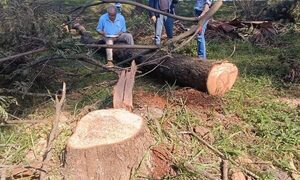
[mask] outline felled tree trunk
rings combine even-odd
[[[65,167],[66,171],[65,175],[67,179],[76,179],[80,180],[93,179],[130,179],[131,175],[142,159],[143,156],[150,145],[150,137],[146,131],[145,124],[142,118],[125,110],[119,109],[109,109],[107,110],[99,110],[91,112],[82,118],[78,124],[74,134],[69,138],[67,145],[66,162]]]
[[[146,64],[141,67],[140,66],[140,70],[145,71],[155,68],[153,72],[160,75],[161,78],[174,81],[178,84],[185,86],[191,87],[201,91],[207,92],[212,95],[222,96],[229,90],[231,89],[236,80],[238,73],[237,67],[233,64],[228,62],[212,61],[211,60],[205,61],[201,61],[197,59],[190,57],[182,55],[176,54],[172,54],[172,58],[168,57],[155,61],[150,64]],[[137,55],[144,51],[140,49],[118,49],[113,49],[114,60],[120,62]],[[152,57],[151,53],[148,52],[143,55],[132,58],[139,64],[144,63],[145,60],[150,61],[158,58],[163,56],[165,54],[159,53]],[[83,42],[87,44],[93,43],[96,41],[87,33],[83,33],[81,37]]]
[[[175,55],[172,57],[167,57],[160,66],[156,69],[156,73],[160,74],[162,77],[172,81],[174,81],[183,86],[191,87],[204,92],[207,92],[212,95],[216,95],[220,96],[224,95],[227,91],[231,89],[233,85],[236,80],[238,73],[238,69],[234,64],[226,62],[208,61],[201,61],[198,59],[185,56],[181,55]]]
[[[229,90],[231,89],[236,80],[238,73],[238,69],[234,64],[224,61],[213,61],[209,60],[205,61],[200,61],[199,59],[177,54],[173,54],[172,57],[166,57],[162,59],[158,58],[164,56],[161,54],[159,54],[154,57],[150,59],[148,59],[149,55],[138,57],[136,58],[136,62],[141,63],[146,63],[144,62],[147,58],[149,63],[144,65],[141,69],[144,71],[148,71],[153,69],[153,73],[163,79],[169,80],[175,82],[180,85],[194,88],[201,91],[206,92],[212,95],[222,96]],[[122,50],[115,50],[117,55],[115,59],[118,60],[123,60],[129,57],[128,53],[120,52]],[[151,62],[151,59],[160,59],[158,61]],[[136,50],[135,52],[130,54],[136,54]]]

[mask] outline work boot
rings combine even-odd
[[[108,67],[114,67],[113,61],[112,60],[108,60],[107,64],[105,65]]]

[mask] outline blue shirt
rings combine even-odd
[[[115,20],[113,23],[109,18],[108,13],[104,13],[99,19],[98,24],[96,29],[99,33],[99,31],[103,31],[108,35],[115,35],[121,32],[126,32],[126,24],[124,16],[118,13],[117,12]]]
[[[211,0],[196,0],[195,4],[194,9],[201,11],[203,11],[206,3],[207,4],[208,4],[209,7],[212,3]]]

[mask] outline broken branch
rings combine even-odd
[[[222,180],[228,180],[228,164],[227,160],[222,160]]]
[[[0,93],[5,93],[18,94],[27,96],[42,97],[50,97],[55,95],[53,94],[37,93],[24,92],[15,90],[13,89],[7,89],[1,88],[0,91]]]
[[[22,57],[28,55],[37,53],[46,51],[49,49],[45,47],[41,47],[41,48],[34,50],[32,50],[27,52],[21,53],[14,55],[3,58],[0,59],[0,63],[2,63],[9,60]]]
[[[155,45],[136,45],[120,44],[111,45],[101,44],[87,44],[84,46],[92,48],[104,48],[121,49],[159,49],[159,47]]]
[[[61,99],[59,99],[57,93],[55,96],[55,104],[56,114],[55,119],[52,125],[52,129],[49,136],[46,149],[43,160],[41,169],[46,169],[47,171],[47,167],[45,167],[46,163],[47,165],[52,156],[52,148],[54,139],[58,136],[59,132],[59,127],[58,129],[60,117],[61,111],[65,101],[66,93],[66,84],[64,81],[63,86]],[[46,174],[45,172],[41,172],[40,177],[41,180],[43,180],[44,179]]]
[[[233,164],[234,165],[238,167],[242,170],[247,174],[251,176],[256,179],[259,179],[259,177],[255,174],[247,169],[243,167],[239,164],[233,160],[229,157],[226,156],[221,152],[217,149],[211,145],[202,138],[199,136],[194,132],[190,131],[183,131],[179,133],[182,134],[189,134],[193,136],[197,139],[202,143],[205,145],[215,153],[221,157],[223,159],[227,160]]]
[[[162,11],[158,10],[143,4],[137,2],[126,0],[102,0],[98,2],[78,7],[70,12],[73,12],[78,10],[82,10],[80,12],[84,11],[86,8],[90,7],[95,6],[106,3],[120,3],[132,5],[148,10],[153,12],[161,14],[166,16],[171,17],[175,19],[187,21],[193,21],[195,22],[199,20],[195,17],[188,17],[180,16],[172,14]]]

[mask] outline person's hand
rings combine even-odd
[[[151,19],[152,22],[155,23],[156,23],[156,19],[157,21],[156,16],[152,16]]]

